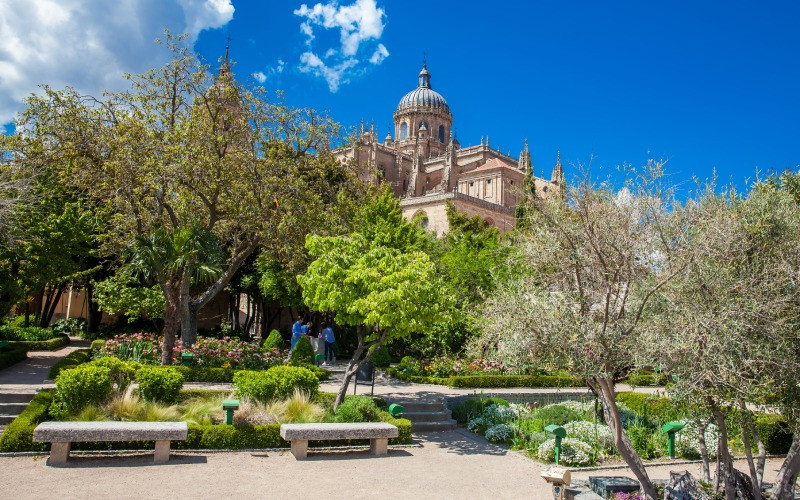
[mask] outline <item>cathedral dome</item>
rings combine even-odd
[[[426,65],[424,65],[419,75],[419,82],[418,87],[405,95],[398,104],[397,111],[401,111],[407,108],[420,106],[435,109],[439,109],[449,113],[449,107],[442,95],[432,89],[430,83],[430,74],[427,70]]]

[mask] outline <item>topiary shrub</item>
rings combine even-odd
[[[48,378],[54,380],[57,378],[61,371],[78,366],[91,361],[92,354],[89,349],[80,349],[72,352],[54,364],[50,369],[48,373]]]
[[[374,422],[380,420],[380,410],[374,399],[365,397],[355,397],[346,399],[338,408],[335,415],[335,421],[344,423],[353,422]]]
[[[554,424],[562,426],[568,422],[579,420],[583,420],[587,417],[585,413],[561,404],[552,404],[543,407],[536,411],[535,417],[543,421],[547,425]]]
[[[90,345],[90,349],[94,352],[98,352],[99,351],[104,347],[106,343],[106,339],[97,339],[92,341]]]
[[[627,408],[639,416],[651,420],[657,424],[662,424],[665,422],[679,419],[681,411],[673,401],[669,398],[656,396],[651,394],[632,392],[623,392],[616,395],[616,401],[626,404]]]
[[[57,392],[57,401],[55,411],[55,416],[63,416],[65,412],[72,413],[77,413],[90,404],[100,404],[109,398],[113,390],[113,385],[111,377],[111,370],[106,367],[86,364],[74,368],[61,371],[55,381]]]
[[[276,349],[279,351],[283,351],[285,348],[285,342],[282,336],[278,330],[273,329],[263,343],[261,349],[262,352],[266,351],[270,351]]]
[[[238,396],[245,397],[264,403],[277,399],[285,399],[291,396],[297,388],[311,397],[315,397],[319,387],[319,381],[316,375],[309,370],[301,367],[287,366],[277,366],[264,371],[249,371],[245,370],[239,371],[234,374],[233,382]]]
[[[375,351],[371,359],[371,361],[375,367],[382,368],[388,368],[391,362],[391,358],[388,350],[385,346]]]
[[[765,447],[768,454],[786,454],[791,446],[793,436],[786,421],[782,416],[773,414],[760,413],[755,416],[754,422],[756,426],[757,432]]]
[[[88,363],[89,366],[98,366],[110,369],[110,375],[115,391],[123,391],[135,380],[137,370],[141,366],[133,362],[125,362],[113,357],[102,357]]]
[[[314,359],[315,353],[308,337],[302,336],[296,344],[294,349],[291,354],[291,362],[294,364],[314,364]]]
[[[170,367],[142,366],[136,373],[136,379],[139,384],[139,392],[144,399],[150,401],[156,401],[169,404],[176,402],[183,385],[183,375],[177,370]]]

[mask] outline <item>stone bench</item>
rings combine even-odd
[[[188,426],[186,422],[122,422],[116,421],[62,422],[51,421],[39,424],[34,431],[33,442],[51,442],[51,452],[47,464],[62,464],[67,462],[72,442],[132,441],[155,441],[155,449],[154,460],[157,464],[169,461],[170,449],[170,440],[186,440],[188,433]]]
[[[388,439],[398,437],[399,433],[398,428],[390,424],[381,422],[369,422],[365,423],[323,423],[301,424],[282,424],[280,428],[280,434],[283,439],[290,442],[292,455],[297,459],[303,459],[307,457],[308,441],[313,440],[333,440],[370,439],[370,452],[375,455],[386,455],[388,451]]]

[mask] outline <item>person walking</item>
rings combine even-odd
[[[331,327],[328,323],[322,323],[322,330],[320,336],[324,340],[325,344],[325,361],[322,366],[333,366],[334,356],[333,351],[335,340],[334,332]]]
[[[304,317],[300,315],[297,320],[292,327],[292,333],[290,342],[291,342],[290,350],[294,349],[297,342],[302,337],[304,329],[303,321]]]

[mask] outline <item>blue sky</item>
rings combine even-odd
[[[800,160],[800,38],[796,32],[800,17],[800,2],[589,2],[493,2],[345,0],[318,4],[299,1],[177,0],[171,11],[164,2],[124,0],[141,12],[141,54],[157,52],[147,45],[148,34],[164,28],[192,31],[197,51],[213,62],[223,53],[228,35],[239,79],[257,74],[268,89],[282,89],[289,104],[325,109],[346,126],[373,120],[384,137],[399,99],[416,86],[416,77],[426,52],[433,87],[448,99],[461,145],[474,144],[489,135],[492,145],[517,156],[527,136],[536,170],[549,176],[558,149],[567,165],[592,162],[592,171],[601,176],[623,163],[640,165],[649,158],[668,160],[667,168],[677,182],[710,177],[715,167],[721,182],[733,181],[741,186],[757,172],[799,168]],[[88,78],[85,72],[75,75],[79,82],[40,70],[33,75],[41,82],[65,82],[91,90],[100,81],[114,87],[113,76]],[[156,58],[118,56],[111,49],[102,63],[107,70],[138,71],[138,66]],[[98,63],[78,52],[76,60],[86,61],[95,76]],[[21,8],[50,0],[10,0]],[[9,92],[0,79],[0,105]],[[68,18],[65,22],[91,23],[91,14],[88,19]],[[131,40],[130,26],[119,34]],[[114,46],[113,32],[103,40]],[[119,51],[136,52],[123,44]],[[6,62],[0,49],[0,69]]]

